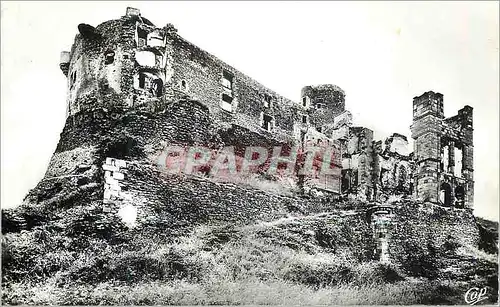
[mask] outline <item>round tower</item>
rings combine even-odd
[[[305,108],[309,118],[309,123],[321,132],[324,126],[333,123],[336,116],[345,111],[345,92],[338,86],[331,84],[322,84],[324,85],[308,86],[303,87],[301,91],[301,105]]]
[[[70,53],[62,52],[60,66],[68,80],[67,103],[67,116],[73,115],[83,110],[90,110],[101,107],[108,108],[120,108],[129,107],[161,99],[165,92],[165,30],[156,28],[150,21],[140,15],[139,9],[127,8],[126,15],[119,19],[107,21],[95,27],[87,24],[80,24]]]

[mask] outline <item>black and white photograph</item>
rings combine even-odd
[[[306,306],[357,305],[498,305],[499,138],[499,1],[1,1],[1,155],[2,305],[185,305],[214,306],[255,305]]]

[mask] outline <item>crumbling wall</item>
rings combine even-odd
[[[395,227],[391,233],[389,248],[391,256],[395,263],[399,265],[408,266],[407,260],[415,257],[415,253],[427,254],[441,250],[445,251],[449,246],[453,246],[457,244],[472,247],[477,247],[479,242],[479,231],[471,209],[465,209],[447,208],[431,203],[419,203],[412,201],[403,201],[395,204],[393,220]]]
[[[116,212],[126,206],[133,206],[136,213],[136,219],[133,225],[142,229],[150,227],[158,227],[167,231],[178,228],[195,226],[199,224],[211,224],[226,223],[247,224],[257,221],[272,221],[277,219],[291,216],[317,212],[335,212],[335,207],[326,197],[312,197],[306,198],[294,196],[287,196],[264,191],[251,186],[226,182],[219,182],[202,176],[167,174],[153,164],[145,163],[141,161],[126,161],[126,169],[120,168],[120,172],[124,173],[124,179],[119,181],[120,191],[125,191],[129,198],[127,200],[119,199],[107,202],[107,211]],[[349,213],[348,223],[353,229],[366,231],[369,224],[362,212],[354,212]],[[365,238],[371,238],[364,233]]]
[[[46,178],[64,176],[72,173],[79,170],[81,171],[90,168],[93,163],[93,160],[96,153],[96,149],[95,146],[84,146],[61,152],[55,152],[51,158],[47,169],[44,177]]]
[[[405,195],[411,195],[413,187],[412,180],[414,169],[414,165],[406,137],[398,133],[394,133],[385,140],[385,147],[383,151],[380,147],[377,152],[378,167],[377,172],[375,177],[379,182],[382,194],[384,194],[385,200],[390,195],[394,194]]]
[[[372,143],[373,141],[373,131],[363,127],[350,127],[342,162],[343,183],[343,192],[354,195],[359,199],[364,201],[373,199],[374,195],[374,182],[373,178],[374,162],[374,156]]]
[[[187,144],[206,144],[211,138],[212,133],[210,116],[206,107],[195,101],[182,101],[172,104],[161,113],[154,113],[139,110],[99,109],[89,112],[81,112],[68,118],[60,139],[56,152],[62,152],[84,146],[98,146],[102,147],[107,143],[123,138],[129,138],[137,141],[136,148],[156,147],[159,151],[161,142],[172,142]],[[128,155],[124,151],[122,155]],[[129,146],[128,150],[133,149]]]
[[[414,118],[412,126],[412,136],[415,140],[415,158],[416,164],[415,183],[416,187],[414,196],[421,200],[434,202],[446,206],[450,206],[472,208],[473,200],[473,140],[472,107],[466,106],[459,111],[458,115],[445,119],[443,111],[443,95],[439,93],[427,92],[422,95],[414,98]]]

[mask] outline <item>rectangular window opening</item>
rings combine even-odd
[[[232,91],[233,87],[233,82],[234,76],[228,71],[224,70],[223,72],[223,76],[222,83],[223,87],[231,91]]]
[[[302,118],[302,123],[304,124],[308,124],[308,116],[307,115],[303,115]]]
[[[145,75],[141,73],[140,75],[139,73],[139,88],[144,89],[145,87]]]
[[[230,96],[224,93],[222,95],[222,100],[221,105],[224,110],[228,111],[232,111],[232,105],[233,97]]]
[[[142,47],[146,45],[148,32],[143,29],[139,28],[137,28],[138,41],[137,43],[138,47]]]
[[[264,107],[269,108],[271,107],[272,97],[269,95],[265,94],[264,97]]]

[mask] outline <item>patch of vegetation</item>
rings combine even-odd
[[[59,218],[32,229],[8,233],[2,237],[2,303],[7,304],[107,305],[214,304],[282,304],[286,305],[317,304],[334,305],[341,304],[463,304],[463,295],[470,286],[488,286],[491,303],[496,301],[495,291],[498,287],[495,255],[489,254],[482,250],[461,246],[450,236],[439,246],[430,245],[422,246],[410,240],[405,247],[409,252],[401,266],[380,263],[371,259],[367,251],[373,248],[370,242],[357,242],[366,230],[361,226],[347,227],[346,220],[334,214],[294,217],[244,226],[224,225],[198,226],[189,233],[172,237],[162,236],[159,229],[149,232],[126,229],[119,219],[110,214],[101,214],[97,206],[90,205],[73,207]]]

